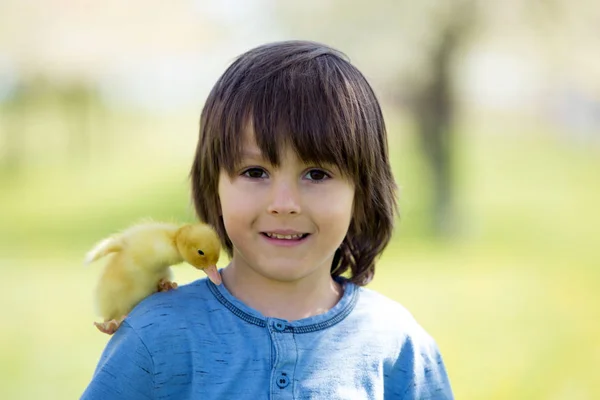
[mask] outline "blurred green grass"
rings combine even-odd
[[[600,294],[598,238],[600,234],[600,189],[596,175],[600,168],[599,149],[577,148],[555,135],[537,131],[487,135],[464,128],[457,142],[457,204],[463,223],[459,236],[450,240],[435,239],[427,235],[427,170],[419,157],[414,135],[394,133],[410,130],[399,124],[390,127],[392,155],[396,176],[401,188],[402,219],[392,243],[379,263],[375,281],[369,286],[403,303],[437,341],[443,353],[457,399],[600,399],[600,389],[592,383],[600,357]],[[95,241],[146,216],[183,222],[194,219],[188,196],[187,176],[193,150],[193,135],[189,135],[190,148],[177,157],[163,158],[153,152],[136,151],[82,168],[49,167],[28,169],[18,177],[1,177],[0,216],[0,264],[5,280],[0,296],[6,312],[0,332],[0,372],[4,377],[0,398],[77,398],[85,388],[107,339],[93,328],[92,291],[101,267],[82,268],[81,257]],[[181,284],[200,277],[197,271],[181,266],[175,268],[176,278]]]

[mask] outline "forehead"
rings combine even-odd
[[[240,141],[238,150],[239,154],[235,157],[236,161],[240,162],[245,159],[254,159],[267,161],[272,164],[277,166],[286,161],[291,161],[307,163],[313,163],[321,165],[334,165],[344,171],[343,165],[337,165],[335,155],[325,156],[304,150],[304,154],[302,154],[302,149],[298,148],[297,144],[291,134],[286,132],[277,132],[275,138],[267,135],[257,135],[252,124],[249,123],[244,126],[239,138]],[[318,147],[320,143],[313,143],[313,148]]]
[[[257,143],[255,134],[253,129],[251,125],[246,124],[243,129],[241,135],[241,140],[242,156],[248,156],[262,158],[263,154]]]
[[[289,140],[281,141],[277,140],[273,141],[263,138],[261,142],[262,146],[258,144],[257,136],[251,123],[247,123],[243,128],[240,137],[240,149],[242,158],[250,158],[269,159],[269,153],[275,150],[277,155],[277,160],[282,155],[291,151],[293,153]]]

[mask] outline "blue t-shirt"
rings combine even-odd
[[[108,343],[82,399],[408,399],[453,399],[448,377],[436,343],[401,305],[369,289],[359,287],[340,277],[345,293],[333,308],[323,314],[291,322],[274,318],[266,318],[231,295],[224,285],[216,286],[205,278],[168,292],[156,293],[137,305]]]

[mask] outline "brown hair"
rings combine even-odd
[[[387,245],[391,237],[397,208],[395,191],[396,187],[389,163],[386,130],[379,103],[371,87],[359,70],[352,66],[343,53],[321,44],[307,41],[287,41],[262,45],[239,56],[218,80],[208,97],[201,114],[199,139],[192,168],[190,173],[194,206],[200,219],[215,228],[229,256],[233,255],[233,246],[225,230],[218,195],[219,174],[222,168],[231,175],[241,158],[244,127],[252,123],[257,144],[267,160],[277,167],[281,149],[290,144],[305,163],[335,164],[355,184],[355,194],[353,216],[346,236],[335,254],[331,268],[332,277],[336,277],[350,270],[350,280],[359,285],[366,285],[374,275],[374,261]]]

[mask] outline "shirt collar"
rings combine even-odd
[[[335,280],[340,283],[343,289],[343,295],[336,305],[326,312],[321,314],[286,323],[289,329],[296,333],[307,333],[325,329],[338,323],[348,316],[356,304],[359,292],[355,284],[343,277],[336,277]],[[233,296],[223,284],[217,286],[207,279],[205,279],[206,284],[217,300],[238,317],[248,323],[262,327],[266,327],[269,319],[256,310],[248,306]]]

